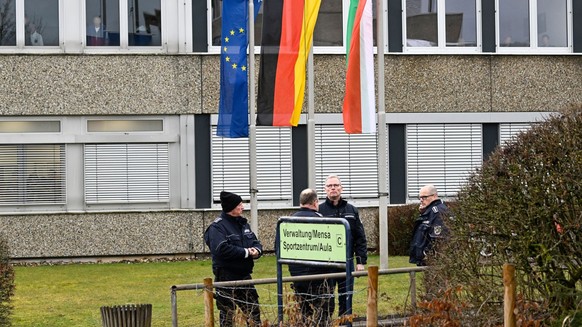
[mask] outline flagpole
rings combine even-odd
[[[387,130],[385,110],[385,91],[384,87],[385,83],[384,76],[384,25],[384,0],[377,0],[377,9],[376,13],[377,25],[377,43],[378,91],[378,152],[379,200],[379,236],[380,269],[388,269],[388,196],[389,194],[387,182]]]
[[[256,103],[255,94],[255,54],[254,47],[255,43],[254,30],[254,0],[249,0],[249,11],[248,9],[249,23],[248,29],[249,35],[249,57],[248,61],[249,71],[249,113],[250,117],[249,136],[250,178],[250,206],[251,211],[250,222],[251,230],[259,237],[258,220],[257,182],[256,137],[256,128],[255,107]]]
[[[316,191],[315,152],[315,128],[314,105],[314,64],[313,45],[312,43],[308,57],[308,127],[308,136],[307,140],[308,144],[307,146],[308,152],[308,187]]]

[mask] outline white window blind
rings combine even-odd
[[[66,203],[65,144],[27,144],[25,145],[0,145],[0,204],[11,205],[60,204]]]
[[[274,127],[258,126],[257,131],[257,187],[259,191],[256,196],[258,201],[277,201],[281,200],[288,201],[292,199],[291,129]],[[249,142],[248,138],[224,138],[216,136],[216,126],[212,127],[212,170],[213,200],[219,203],[220,193],[223,190],[236,193],[245,199],[250,199]]]
[[[317,191],[321,198],[325,195],[324,185],[326,177],[332,174],[339,176],[342,182],[343,189],[342,196],[348,198],[378,198],[378,174],[377,143],[375,134],[346,134],[342,125],[316,125],[315,131],[316,165],[316,175]]]
[[[419,189],[426,184],[435,184],[441,197],[454,197],[469,174],[474,168],[482,166],[482,124],[409,124],[406,131],[407,143],[407,191],[409,199],[417,199]]]
[[[169,202],[169,155],[167,142],[158,144],[86,144],[84,148],[85,156],[84,160],[85,168],[85,202],[91,204],[114,203]]]
[[[509,142],[521,132],[524,132],[530,129],[532,125],[528,123],[502,123],[499,125],[500,141],[500,145],[504,145],[507,142]]]

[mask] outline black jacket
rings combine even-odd
[[[430,203],[424,210],[420,217],[416,219],[409,251],[409,262],[421,266],[425,265],[426,254],[430,251],[436,239],[443,238],[448,234],[448,229],[444,223],[442,215],[448,213],[448,208],[441,199],[437,199]]]
[[[353,250],[352,253],[355,254],[357,264],[367,264],[367,242],[364,227],[359,217],[358,211],[356,207],[350,204],[345,200],[340,198],[338,205],[334,206],[333,202],[328,198],[326,198],[325,202],[319,204],[319,212],[325,217],[343,218],[347,220],[350,226],[352,238],[352,246]]]
[[[233,217],[223,212],[207,229],[204,234],[205,243],[209,246],[212,257],[212,265],[215,275],[218,270],[222,270],[230,275],[243,277],[251,274],[254,266],[253,258],[249,255],[246,257],[246,248],[255,247],[262,255],[262,246],[256,236],[251,230],[246,218],[242,217]]]

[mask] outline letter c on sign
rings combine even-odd
[[[340,246],[344,245],[343,244],[343,239],[341,235],[338,235],[336,241],[337,241],[337,245]]]

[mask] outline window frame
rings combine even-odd
[[[438,45],[431,47],[413,47],[407,45],[407,17],[406,6],[407,0],[402,0],[402,33],[403,53],[408,54],[479,54],[483,53],[482,48],[482,1],[486,0],[471,0],[475,2],[475,13],[476,41],[477,45],[473,47],[446,47],[446,0],[437,0],[437,15]]]
[[[499,2],[503,0],[495,0],[495,9],[496,52],[500,54],[566,54],[573,53],[573,23],[572,0],[566,0],[566,19],[567,47],[538,47],[538,8],[537,4],[538,0],[528,0],[529,6],[529,11],[528,15],[529,21],[529,33],[530,45],[527,47],[501,47],[502,37],[500,33],[500,6]]]

